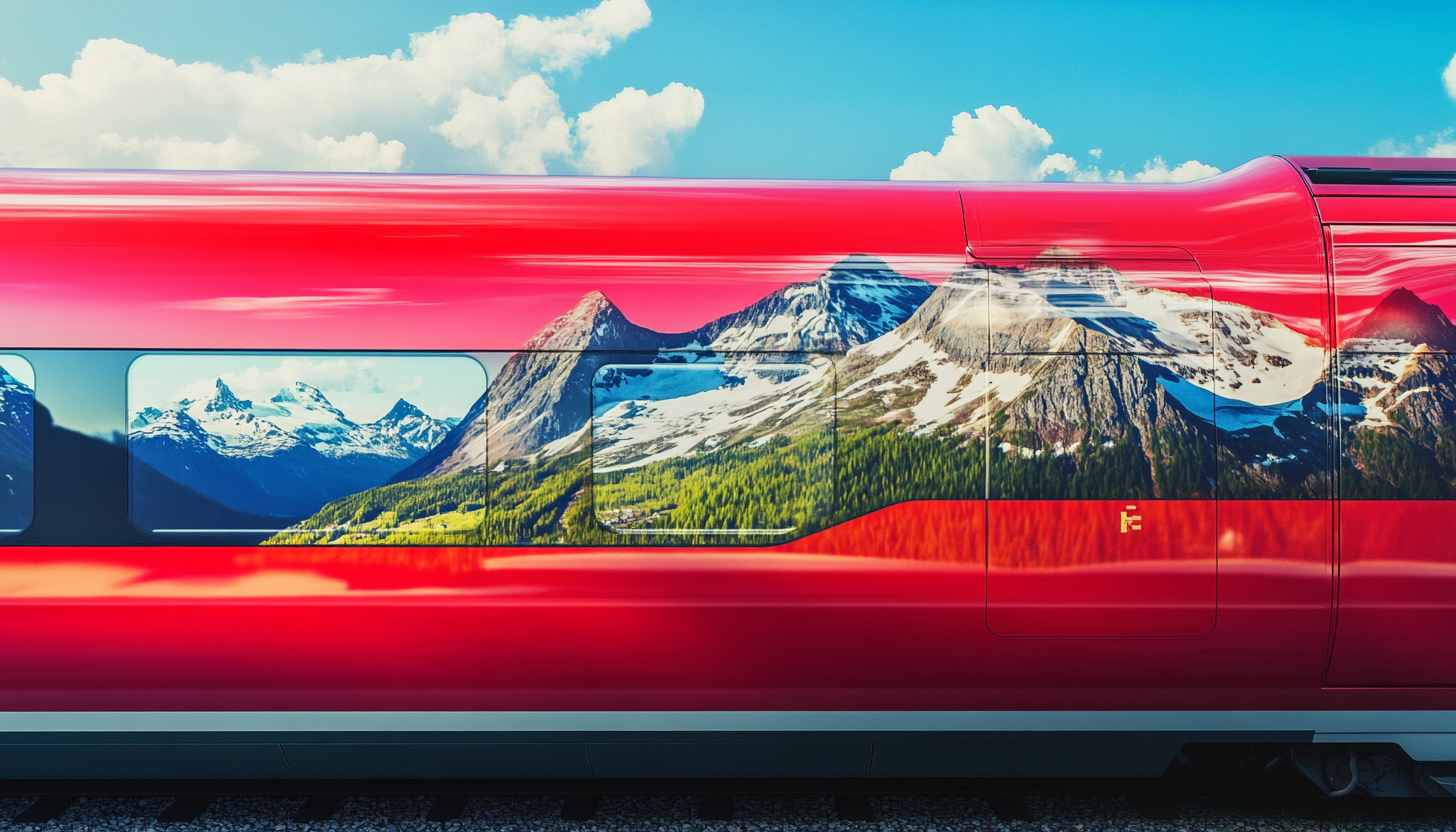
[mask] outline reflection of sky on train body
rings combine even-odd
[[[128,407],[133,414],[149,407],[165,411],[183,399],[198,400],[213,396],[219,379],[239,398],[263,403],[299,382],[316,388],[349,419],[362,424],[382,418],[402,398],[429,415],[439,419],[463,417],[486,388],[485,370],[474,358],[461,355],[257,355],[216,353],[145,355],[132,364],[128,376]]]

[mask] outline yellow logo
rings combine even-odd
[[[1137,511],[1136,505],[1128,505],[1121,515],[1120,527],[1121,533],[1126,533],[1130,530],[1139,532],[1142,528],[1141,523],[1142,519],[1140,515],[1130,515],[1127,511]]]

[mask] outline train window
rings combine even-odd
[[[591,432],[592,494],[596,520],[622,542],[671,544],[706,540],[758,543],[787,539],[824,526],[833,502],[834,378],[831,362],[821,357],[726,356],[709,359],[601,366],[594,375]]]
[[[0,535],[22,534],[32,522],[34,511],[34,374],[31,364],[19,355],[0,353]]]
[[[483,472],[455,477],[425,476],[437,467],[430,455],[483,403],[487,376],[481,362],[467,355],[169,353],[141,355],[127,373],[127,446],[130,457],[130,517],[138,529],[158,535],[227,535],[231,539],[275,545],[338,545],[463,544],[477,542],[489,495]]]

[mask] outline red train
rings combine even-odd
[[[0,664],[0,778],[112,778],[1157,775],[1189,744],[1248,743],[1284,752],[1327,791],[1442,794],[1456,786],[1456,252],[1456,170],[1448,160],[1268,157],[1203,182],[1174,185],[751,182],[487,177],[0,171]]]

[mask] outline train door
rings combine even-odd
[[[1456,226],[1334,226],[1329,229],[1334,265],[1337,330],[1336,374],[1340,400],[1339,547],[1338,607],[1335,643],[1327,682],[1338,686],[1456,685],[1456,603],[1456,434],[1456,272]]]
[[[990,343],[988,376],[1018,394],[990,411],[988,429],[987,622],[999,636],[1195,636],[1210,633],[1215,620],[1216,588],[1213,415],[1213,335],[1211,290],[1191,258],[1159,260],[1113,259],[1052,249],[1025,260],[990,260]]]

